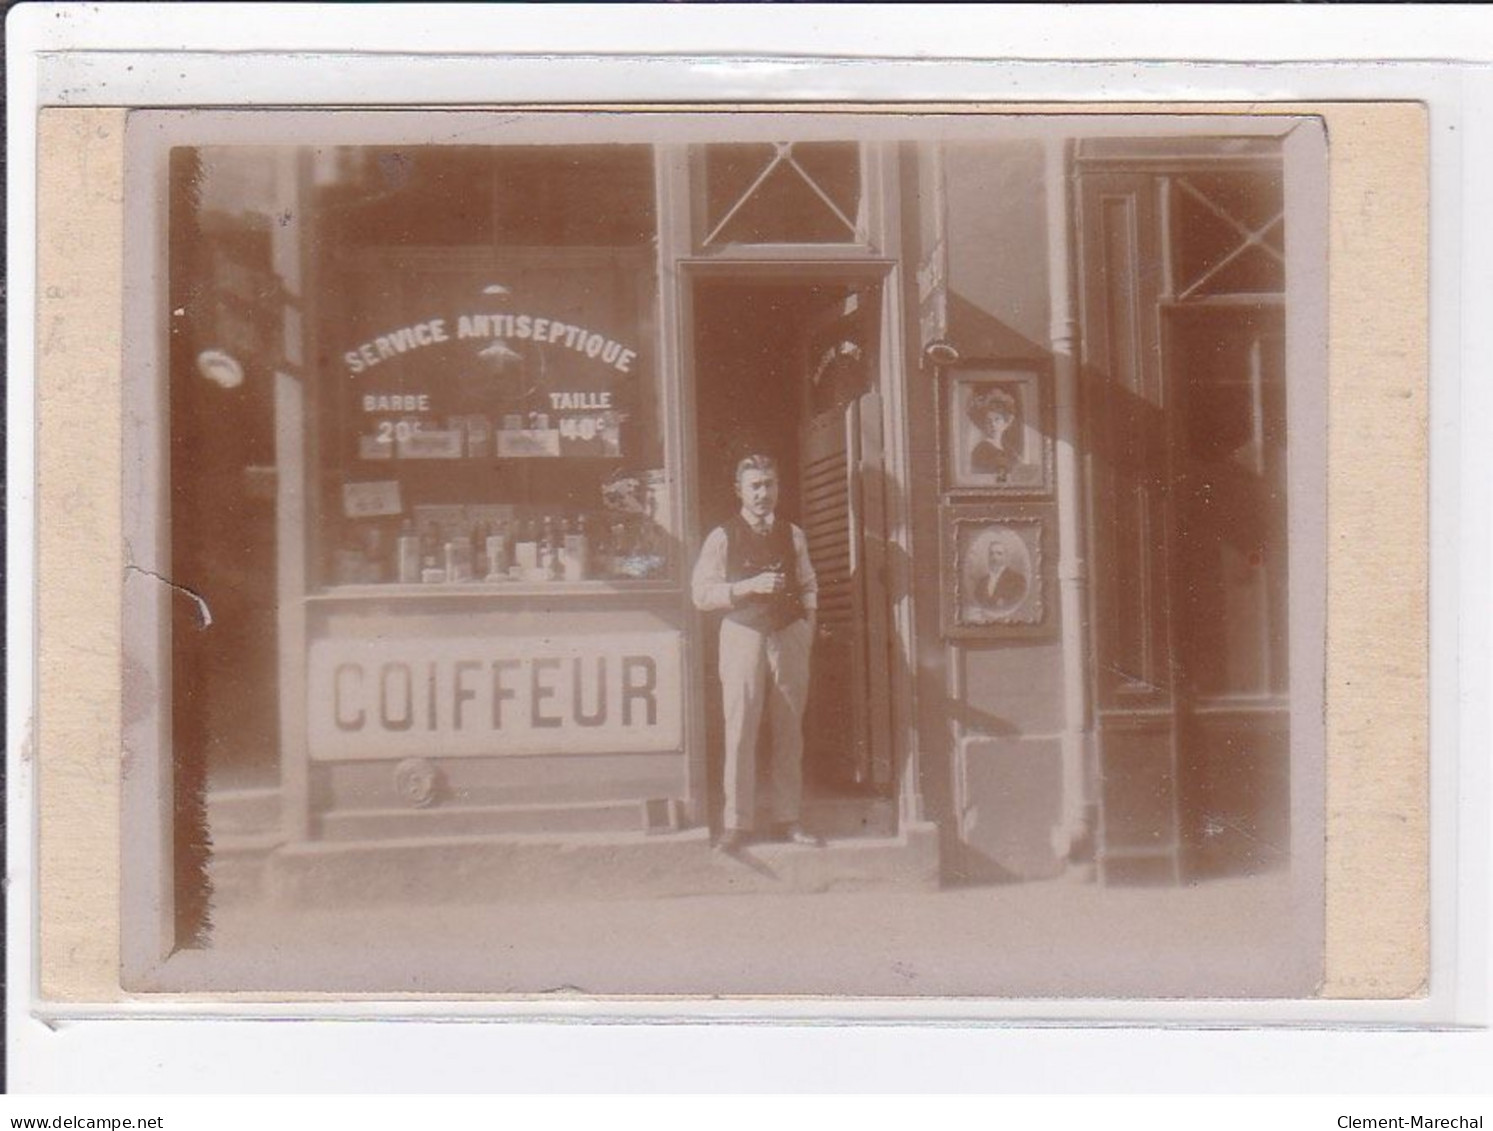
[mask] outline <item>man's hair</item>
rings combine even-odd
[[[983,430],[986,423],[986,415],[994,409],[1014,421],[1018,411],[1016,399],[1011,393],[997,385],[982,386],[972,394],[968,402],[966,411],[969,418],[975,425]]]
[[[754,452],[747,455],[740,459],[736,466],[734,477],[734,482],[739,484],[743,475],[748,471],[777,472],[777,464],[774,458],[764,453]]]

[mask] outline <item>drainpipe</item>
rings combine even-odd
[[[1053,357],[1055,416],[1055,467],[1058,514],[1058,580],[1061,614],[1064,708],[1062,740],[1062,805],[1059,823],[1053,830],[1053,849],[1060,858],[1068,859],[1075,845],[1085,838],[1085,776],[1089,730],[1087,579],[1082,517],[1083,483],[1081,477],[1077,308],[1072,260],[1074,213],[1069,161],[1071,142],[1050,136],[1044,142],[1051,352]]]

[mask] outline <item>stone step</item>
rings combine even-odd
[[[558,805],[487,806],[344,810],[323,814],[319,819],[320,836],[331,841],[368,840],[384,837],[467,836],[543,833],[677,831],[681,823],[678,803],[661,799],[650,801],[626,800]],[[896,836],[895,803],[885,798],[808,797],[803,804],[803,825],[825,839]],[[208,795],[209,824],[216,846],[278,834],[281,820],[281,794],[275,789],[218,792]],[[764,812],[759,823],[764,829],[769,819]]]
[[[892,799],[872,798],[806,798],[803,805],[802,822],[808,830],[828,839],[847,839],[857,837],[891,837],[896,835],[896,809]]]
[[[343,810],[322,814],[318,821],[320,836],[327,841],[365,841],[400,838],[529,834],[621,833],[644,832],[661,819],[667,828],[668,817],[658,818],[656,811],[667,802],[621,801],[558,805],[496,806],[443,806],[426,809],[389,809]]]
[[[280,788],[265,788],[209,791],[206,802],[209,825],[216,841],[221,838],[243,836],[253,837],[279,830],[282,818]]]
[[[919,822],[891,838],[867,837],[830,841],[822,848],[777,844],[755,844],[730,854],[714,850],[704,829],[662,834],[417,838],[396,841],[288,844],[270,855],[266,875],[269,898],[288,906],[310,906],[626,898],[762,892],[813,892],[870,889],[933,889],[939,884],[937,827]]]
[[[214,836],[207,869],[214,906],[236,903],[257,901],[263,898],[270,858],[283,842],[283,835],[278,831],[253,835],[218,834]]]

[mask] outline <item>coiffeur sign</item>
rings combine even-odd
[[[324,639],[311,646],[309,743],[314,760],[456,756],[663,751],[679,749],[682,739],[680,637],[666,631],[572,638],[552,637]]]

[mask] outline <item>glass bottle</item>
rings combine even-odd
[[[500,520],[491,533],[487,535],[486,555],[488,566],[487,580],[492,581],[507,580],[509,564],[509,532],[507,523]]]
[[[446,571],[441,560],[441,543],[439,531],[434,522],[427,524],[421,541],[421,581],[425,583],[440,583],[446,580]]]
[[[519,575],[524,580],[531,580],[538,569],[539,563],[538,545],[531,519],[527,516],[522,516],[518,521],[518,530],[515,536],[514,556]]]
[[[418,583],[421,579],[421,549],[420,540],[416,533],[412,519],[404,518],[397,542],[397,580],[401,583]]]
[[[487,556],[488,525],[480,520],[470,527],[470,548],[472,576],[474,580],[484,579],[490,571]]]
[[[577,517],[573,517],[567,521],[564,537],[564,557],[565,577],[566,581],[584,581],[590,577],[590,558],[589,541],[585,516]]]
[[[469,534],[454,529],[444,546],[446,580],[453,582],[469,582],[472,578],[472,547]]]
[[[543,519],[541,538],[539,549],[539,569],[544,580],[553,580],[558,573],[558,544],[555,528],[555,517],[551,514],[546,514]]]

